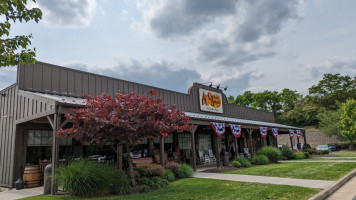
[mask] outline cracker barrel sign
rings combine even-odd
[[[223,113],[222,98],[222,97],[221,93],[211,92],[213,91],[205,90],[200,88],[199,90],[199,94],[200,106],[201,111],[205,111],[219,113]]]

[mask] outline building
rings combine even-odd
[[[17,72],[17,82],[0,92],[0,186],[12,187],[26,164],[38,164],[38,159],[51,159],[55,166],[68,155],[75,157],[85,154],[90,155],[94,150],[71,139],[57,139],[54,134],[58,127],[70,126],[70,122],[63,115],[70,112],[70,108],[84,107],[86,103],[83,94],[99,94],[106,93],[112,95],[117,91],[130,92],[146,95],[149,90],[157,91],[157,97],[162,98],[164,102],[169,105],[175,104],[189,116],[192,124],[197,125],[195,129],[188,133],[176,133],[164,139],[142,140],[141,145],[143,150],[139,153],[143,156],[152,156],[158,148],[160,158],[164,158],[164,152],[173,153],[179,145],[181,152],[181,159],[191,158],[189,162],[195,169],[199,157],[212,153],[218,166],[220,165],[220,154],[223,148],[231,154],[254,154],[258,148],[266,145],[277,146],[277,139],[272,135],[271,128],[278,128],[279,134],[288,134],[290,130],[298,130],[303,136],[306,144],[304,129],[297,128],[275,123],[273,113],[265,111],[229,104],[224,93],[219,89],[196,83],[191,86],[186,94],[150,86],[62,67],[40,62],[35,64],[19,65]],[[216,122],[227,125],[222,137],[218,137],[210,122]],[[228,124],[241,125],[240,134],[234,137]],[[265,134],[263,138],[260,132],[260,127],[265,127]]]

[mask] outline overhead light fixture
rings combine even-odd
[[[210,82],[209,88],[210,87],[212,87],[213,82]]]
[[[219,86],[218,84],[216,88],[219,89],[220,87],[220,83]]]
[[[225,88],[224,86],[224,91],[226,91],[228,87],[227,85]]]

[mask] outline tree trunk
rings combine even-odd
[[[137,185],[135,184],[135,180],[133,168],[131,159],[130,155],[130,151],[128,143],[126,141],[125,147],[126,145],[127,155],[127,159],[129,166],[129,174],[131,178],[131,180],[132,186],[133,186]]]
[[[353,140],[352,138],[350,141],[350,147],[349,145],[350,150],[353,150],[354,148],[353,149],[354,145]]]

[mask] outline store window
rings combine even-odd
[[[43,130],[28,130],[27,140],[27,144],[26,163],[29,164],[38,164],[39,160],[48,159],[52,158],[53,131]],[[72,138],[59,138],[59,157],[60,159],[64,159],[66,157],[70,157],[72,154]]]
[[[204,152],[203,153],[203,154],[207,154],[209,149],[212,149],[211,136],[210,134],[199,134],[199,150]]]
[[[184,133],[180,133],[179,135],[178,133],[178,139],[180,148],[183,149],[191,149],[191,134]]]

